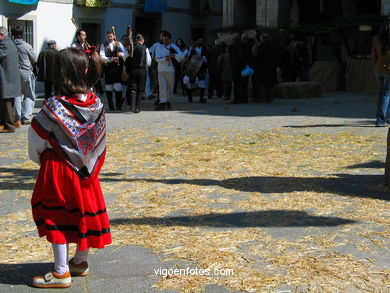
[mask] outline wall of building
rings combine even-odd
[[[162,25],[161,29],[169,31],[172,35],[172,41],[175,42],[178,38],[182,38],[185,42],[187,45],[189,42],[191,31],[191,25],[189,21],[188,20],[188,16],[187,14],[179,13],[167,12],[169,13],[164,13],[162,19]]]
[[[23,5],[11,4],[6,1],[2,1],[0,4],[0,11],[2,11],[2,25],[7,27],[9,19],[13,19],[33,21],[34,33],[34,40],[33,44],[34,50],[38,53],[41,49],[46,47],[46,43],[48,40],[55,39],[59,48],[66,48],[71,42],[75,32],[75,28],[71,21],[73,13],[73,5],[71,1],[53,2],[42,1],[38,2],[38,5]]]
[[[390,0],[382,0],[382,14],[385,15],[390,15]]]
[[[205,33],[205,40],[211,42],[215,38],[214,29],[222,27],[222,15],[214,13],[202,16],[193,12],[193,0],[168,0],[169,11],[161,14],[155,14],[145,13],[142,6],[138,0],[112,0],[112,7],[104,8],[89,8],[75,5],[73,0],[40,0],[37,5],[23,5],[11,4],[6,0],[0,1],[0,25],[7,26],[8,19],[32,20],[34,24],[33,43],[34,50],[38,53],[45,47],[48,40],[55,39],[59,49],[65,48],[71,44],[74,39],[76,28],[70,19],[74,18],[80,27],[83,23],[92,24],[96,24],[100,29],[100,41],[104,41],[105,37],[105,32],[115,26],[117,36],[119,38],[126,33],[126,29],[129,24],[134,26],[137,16],[158,18],[162,20],[153,25],[152,29],[159,33],[162,29],[171,31],[174,40],[180,37],[184,39],[186,43],[190,43],[192,28],[203,28]],[[222,0],[210,0],[213,9],[220,9],[222,5]],[[142,31],[141,27],[138,31]]]

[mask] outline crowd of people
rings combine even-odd
[[[94,51],[98,53],[103,66],[102,78],[95,86],[95,91],[102,95],[104,94],[110,111],[121,111],[125,103],[133,113],[139,113],[141,100],[146,98],[155,100],[156,110],[166,110],[172,107],[171,100],[174,94],[180,93],[188,96],[188,102],[193,102],[193,96],[198,94],[200,103],[205,103],[215,95],[233,103],[248,103],[248,88],[252,83],[253,91],[253,101],[271,103],[273,89],[278,80],[277,73],[281,73],[281,78],[286,81],[301,80],[309,80],[310,52],[305,42],[291,42],[285,49],[267,33],[258,33],[255,38],[249,38],[247,33],[233,35],[228,44],[220,40],[216,40],[214,45],[205,45],[202,37],[195,37],[188,46],[180,38],[173,44],[171,34],[167,31],[162,31],[159,40],[147,49],[145,42],[145,37],[138,33],[133,40],[131,28],[128,28],[128,33],[119,40],[112,29],[106,32],[106,41],[97,46],[91,46],[87,40],[87,33],[83,30],[77,30],[74,42],[69,46],[86,51]],[[37,57],[31,46],[23,40],[23,28],[15,25],[12,29],[12,40],[8,35],[6,28],[2,27],[0,31],[1,47],[4,53],[0,78],[3,85],[1,97],[1,132],[14,132],[16,128],[30,124],[35,101],[35,80],[43,82],[45,99],[49,98],[53,93],[53,76],[58,53],[55,40],[47,41],[47,47]],[[253,76],[242,76],[242,70],[249,65],[254,70]]]
[[[132,38],[132,30],[129,26],[127,34],[118,39],[113,29],[108,31],[104,42],[96,46],[91,46],[87,40],[87,33],[83,30],[77,30],[74,41],[70,47],[97,52],[103,66],[103,72],[101,78],[94,88],[97,93],[104,95],[110,111],[121,111],[125,104],[134,113],[140,113],[142,99],[155,99],[156,110],[162,111],[172,109],[172,95],[180,93],[187,98],[189,103],[193,102],[195,95],[199,95],[199,103],[205,103],[214,97],[223,98],[233,104],[253,102],[273,103],[274,89],[278,82],[311,81],[310,70],[314,60],[314,36],[309,36],[298,39],[287,34],[282,37],[265,32],[258,32],[253,38],[247,33],[233,33],[229,40],[216,39],[213,45],[205,45],[202,37],[195,37],[188,46],[180,37],[173,43],[171,34],[167,31],[162,31],[158,40],[148,48],[144,35],[138,34]],[[16,128],[31,122],[35,98],[35,79],[44,83],[45,100],[53,94],[53,74],[55,70],[55,63],[58,52],[55,40],[47,41],[47,47],[37,57],[29,44],[23,40],[23,30],[20,26],[12,27],[13,40],[9,38],[6,28],[1,28],[0,33],[1,46],[0,57],[5,60],[0,68],[1,94],[1,132],[14,132]],[[388,103],[381,103],[378,112],[381,117],[377,125],[385,125],[383,114]],[[250,75],[245,73],[248,67],[251,71]]]

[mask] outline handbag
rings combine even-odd
[[[241,72],[241,76],[244,77],[250,76],[254,74],[254,70],[248,65],[246,65],[246,66]]]

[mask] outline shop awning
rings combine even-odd
[[[19,4],[30,5],[34,5],[38,3],[40,1],[38,0],[8,0],[8,2],[10,2]]]

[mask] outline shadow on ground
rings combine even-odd
[[[19,285],[31,285],[32,279],[35,276],[44,275],[53,268],[53,263],[23,263],[21,264],[0,264],[0,284]]]
[[[370,128],[375,126],[373,120],[362,120],[358,121],[354,121],[350,123],[334,124],[329,123],[317,124],[297,125],[287,125],[283,127],[288,128],[295,128],[299,129],[308,128],[334,128],[353,127],[360,127],[358,128],[365,127],[370,127]]]
[[[0,167],[0,173],[6,173],[2,177],[4,181],[0,183],[0,190],[32,190],[35,183],[26,183],[26,181],[36,178],[38,174],[38,170],[34,169],[10,168]]]
[[[300,116],[323,117],[335,117],[370,119],[370,124],[366,124],[363,120],[363,126],[370,126],[374,127],[376,106],[377,99],[375,94],[370,94],[350,92],[324,92],[321,98],[295,99],[275,99],[273,104],[262,104],[258,103],[240,104],[231,104],[227,101],[215,98],[207,100],[207,104],[199,104],[199,96],[194,96],[194,103],[187,103],[187,96],[176,95],[172,100],[172,111],[181,112],[194,115],[202,115],[225,116],[239,117],[274,116]],[[154,100],[142,100],[140,109],[143,111],[155,111]],[[125,106],[122,111],[108,111],[108,113],[115,114],[130,112],[129,107]],[[102,96],[102,99],[107,105],[105,96]],[[362,127],[357,124],[356,127]],[[344,125],[336,126],[341,127]]]
[[[378,160],[373,160],[373,161],[357,164],[352,165],[347,167],[347,169],[359,169],[363,168],[374,169],[378,169],[385,168],[385,162]]]
[[[241,212],[222,214],[218,213],[195,216],[182,216],[160,217],[126,218],[110,219],[111,225],[151,225],[174,226],[199,226],[237,228],[264,227],[301,227],[312,226],[316,227],[329,226],[335,226],[356,223],[352,220],[334,217],[314,216],[310,215],[303,211],[283,210],[269,210],[265,211]]]
[[[187,184],[203,186],[220,186],[229,189],[246,192],[277,193],[287,193],[299,191],[329,192],[344,196],[345,195],[366,198],[371,198],[385,200],[390,200],[390,193],[374,190],[383,183],[383,176],[377,175],[357,175],[337,174],[331,175],[336,177],[274,177],[260,176],[231,178],[223,180],[205,179],[164,179],[142,178],[130,179],[106,176],[103,172],[101,178],[101,182],[133,182],[142,181],[166,184],[171,185]]]

